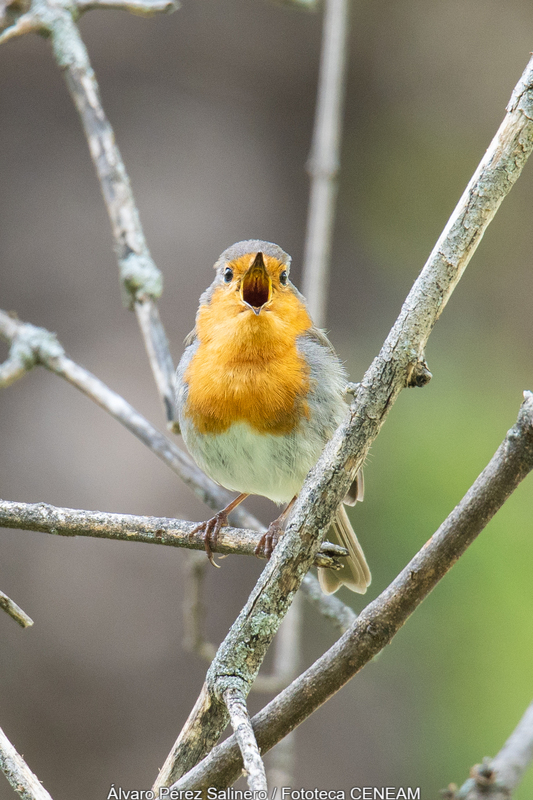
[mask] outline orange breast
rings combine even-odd
[[[308,417],[306,398],[309,387],[309,369],[296,347],[296,338],[311,327],[311,321],[304,307],[292,292],[285,292],[273,298],[268,309],[264,308],[257,316],[233,295],[229,295],[220,288],[214,292],[210,303],[201,307],[197,319],[196,329],[200,344],[185,374],[189,389],[186,413],[202,433],[220,433],[228,429],[233,422],[245,421],[258,432],[282,435],[292,431],[302,416]]]

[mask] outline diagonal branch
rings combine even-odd
[[[29,627],[34,624],[33,620],[12,600],[4,593],[0,591],[0,608],[2,609],[23,628]]]
[[[28,11],[0,36],[0,43],[14,36],[36,30],[49,34],[57,64],[64,72],[68,88],[81,118],[111,223],[124,297],[130,307],[135,308],[157,387],[163,403],[169,424],[175,430],[173,391],[174,381],[174,368],[165,332],[155,302],[162,292],[162,276],[149,252],[126,170],[111,127],[101,103],[98,85],[85,47],[73,18],[81,12],[98,5],[125,9],[148,14],[173,11],[179,6],[171,0],[109,0],[105,3],[93,2],[55,2],[51,0],[32,0]]]
[[[29,504],[0,500],[0,527],[28,530],[63,536],[78,536],[135,542],[149,543],[205,551],[204,534],[195,531],[197,523],[177,519],[112,513],[55,507],[45,503]],[[220,532],[216,544],[211,545],[214,552],[226,555],[245,555],[266,558],[263,549],[258,549],[263,535],[258,531],[239,528],[223,527]],[[315,558],[315,566],[334,568],[339,567],[343,558],[349,554],[347,550],[333,543],[325,542]]]
[[[243,767],[246,774],[249,788],[252,791],[266,792],[267,784],[265,770],[252,727],[244,696],[236,689],[228,689],[224,694],[224,701],[227,707],[231,723],[242,757]]]
[[[334,694],[388,644],[422,601],[451,568],[533,467],[533,393],[527,391],[517,420],[489,463],[460,502],[436,532],[382,594],[362,611],[350,628],[329,650],[253,718],[252,722],[258,745],[264,753],[290,732]],[[221,788],[231,784],[239,775],[241,768],[240,754],[234,737],[230,737],[171,788],[181,790],[210,786]],[[531,749],[531,720],[529,716],[527,727],[526,751]],[[513,746],[507,752],[514,755],[505,763],[514,764],[517,751]]]
[[[0,768],[4,773],[8,781],[12,787],[20,796],[24,800],[52,800],[51,796],[44,788],[38,779],[7,738],[2,729],[0,729]]]
[[[417,383],[420,365],[424,363],[424,351],[429,335],[502,201],[519,176],[533,148],[533,57],[513,94],[504,120],[407,298],[399,316],[380,352],[365,375],[350,411],[326,447],[317,465],[309,474],[296,502],[286,532],[261,576],[247,603],[222,644],[208,672],[202,695],[162,769],[154,789],[173,783],[203,757],[218,739],[229,719],[221,698],[226,689],[237,686],[248,692],[277,628],[306,573],[339,505],[364,461],[394,402],[403,388]]]

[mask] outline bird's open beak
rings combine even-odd
[[[266,270],[262,252],[258,252],[252,264],[243,277],[241,282],[240,293],[241,298],[245,304],[249,306],[257,316],[265,304],[269,302],[272,296],[272,282]]]

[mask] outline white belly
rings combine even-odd
[[[245,422],[234,423],[228,430],[220,434],[206,434],[198,436],[193,427],[184,420],[182,432],[187,447],[202,470],[216,482],[231,490],[239,492],[264,496],[279,504],[289,502],[300,490],[308,472],[317,461],[325,442],[307,426],[305,432],[283,435],[261,434],[255,431]]]

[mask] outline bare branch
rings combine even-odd
[[[224,698],[228,711],[231,723],[242,757],[243,765],[247,778],[249,789],[253,791],[266,791],[267,787],[266,776],[264,767],[248,713],[244,696],[236,689],[228,689],[224,694]]]
[[[203,635],[204,608],[203,599],[203,582],[209,561],[205,556],[192,551],[182,565],[185,573],[185,581],[183,607],[184,636],[182,642],[184,648],[190,652],[194,652],[210,664],[216,652],[216,646],[205,639]]]
[[[175,0],[76,0],[76,6],[79,12],[83,12],[94,9],[111,10],[125,10],[135,14],[139,14],[145,16],[151,16],[157,13],[171,13],[180,8],[180,3]]]
[[[26,366],[17,357],[10,356],[4,363],[0,365],[0,388],[4,388],[7,387],[26,374],[27,370]]]
[[[340,633],[344,633],[353,623],[357,617],[351,607],[341,601],[334,595],[325,595],[321,589],[317,579],[309,572],[302,582],[301,588],[305,593],[308,600],[316,609],[320,613],[334,625]]]
[[[464,497],[432,537],[382,594],[364,609],[350,628],[327,652],[251,720],[258,744],[263,754],[334,694],[388,644],[418,606],[464,552],[533,467],[533,394],[527,391],[516,422],[487,466]],[[210,786],[221,788],[231,784],[239,775],[241,767],[240,754],[233,736],[212,751],[197,767],[174,784],[173,789],[189,789]]]
[[[154,300],[146,297],[142,302],[135,302],[135,310],[138,322],[143,334],[146,350],[156,384],[165,408],[165,412],[168,426],[173,433],[179,434],[179,422],[175,419],[174,394],[175,369],[172,359],[166,334],[159,316],[159,312]]]
[[[0,527],[37,531],[60,536],[79,536],[136,542],[151,543],[204,551],[205,545],[202,533],[193,533],[198,523],[175,519],[60,508],[45,503],[29,504],[0,500]],[[264,551],[257,550],[261,537],[261,532],[239,528],[223,527],[220,532],[214,552],[226,555],[245,555],[265,558]],[[324,545],[317,555],[315,565],[334,569],[340,566],[342,559],[349,553],[343,547],[324,541]]]
[[[347,60],[347,43],[349,27],[349,0],[326,0],[323,27],[321,59],[312,148],[307,168],[311,181],[304,260],[303,285],[302,290],[307,300],[311,316],[318,327],[325,325],[328,290],[331,249],[337,191],[337,178],[340,161],[340,149]]]
[[[35,775],[30,769],[22,757],[18,753],[8,739],[2,729],[0,729],[0,768],[4,773],[8,781],[12,787],[20,796],[24,800],[52,800],[51,796],[44,788]]]
[[[286,532],[262,574],[247,603],[222,644],[207,674],[207,691],[211,696],[210,709],[194,720],[194,713],[189,717],[187,733],[180,736],[155,785],[155,789],[174,782],[208,752],[203,745],[217,740],[228,721],[225,705],[219,701],[223,693],[232,686],[250,688],[269,645],[331,522],[400,392],[407,384],[413,365],[424,360],[424,351],[429,335],[502,201],[519,176],[533,148],[533,57],[512,96],[507,115],[458,204],[422,272],[411,289],[398,318],[380,352],[365,375],[349,412],[326,447],[316,466],[311,470],[297,499]],[[197,743],[192,748],[188,737]]]
[[[21,16],[0,35],[0,44],[18,36],[33,32],[39,32],[43,30],[43,26],[40,20],[32,13],[26,13]]]
[[[136,310],[156,384],[165,408],[168,422],[174,425],[173,380],[174,368],[166,336],[154,302],[162,293],[162,276],[151,256],[145,239],[130,183],[113,131],[102,106],[97,82],[85,47],[73,18],[81,12],[95,7],[120,8],[147,15],[175,10],[179,5],[173,0],[95,0],[70,4],[49,0],[32,0],[29,10],[0,36],[0,43],[15,36],[37,30],[50,34],[54,54],[59,67],[63,70],[70,93],[80,115],[111,223],[123,292],[127,305]]]
[[[492,759],[484,759],[483,763],[474,766],[471,771],[471,776],[459,790],[452,785],[442,795],[450,800],[507,800],[523,778],[525,772],[533,760],[533,703],[531,703],[513,732],[497,755]]]
[[[32,619],[12,600],[4,593],[0,591],[0,607],[22,627],[24,628],[32,626],[34,623]]]

